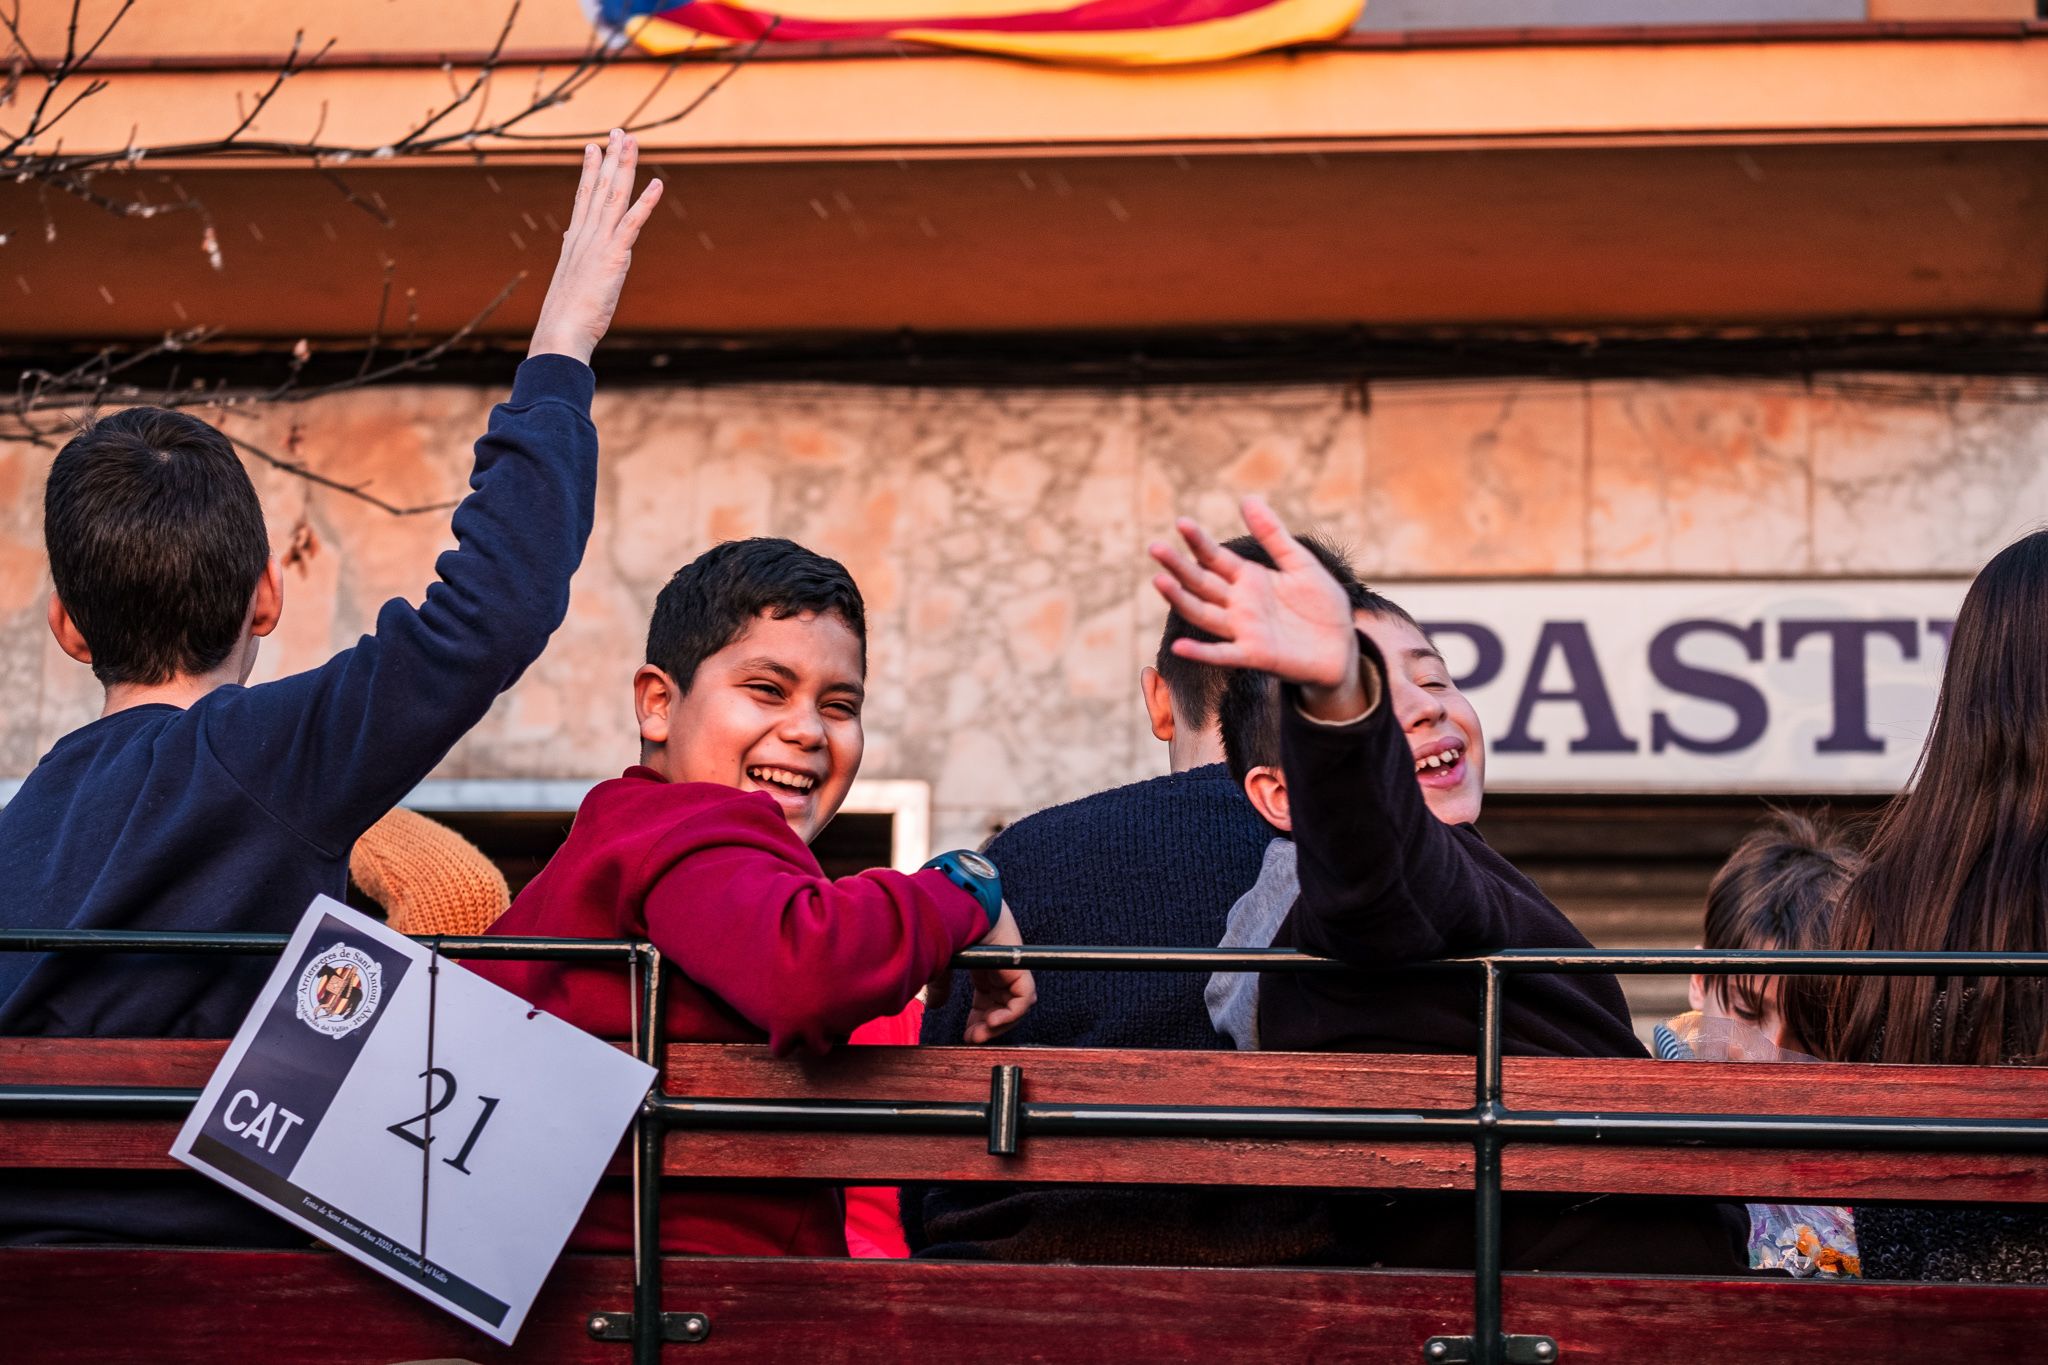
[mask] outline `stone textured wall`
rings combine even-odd
[[[440,777],[603,777],[635,759],[628,684],[653,596],[669,573],[717,538],[785,534],[847,562],[868,596],[873,633],[866,775],[931,781],[936,847],[977,842],[995,821],[1164,769],[1137,702],[1136,671],[1154,650],[1161,618],[1142,546],[1184,512],[1226,532],[1239,494],[1264,491],[1297,526],[1335,533],[1372,577],[1964,573],[2048,513],[2048,406],[1982,383],[1870,380],[1817,383],[1447,383],[1171,391],[903,391],[814,386],[601,393],[595,414],[605,449],[596,530],[565,624],[546,656],[442,766]],[[419,598],[448,537],[445,514],[402,519],[252,464],[278,550],[298,541],[283,625],[264,650],[259,678],[309,667],[353,640],[389,596]],[[463,491],[470,445],[496,392],[418,386],[344,394],[297,410],[236,419],[238,433],[282,452],[296,423],[300,459],[400,504],[452,499]],[[39,495],[49,453],[0,445],[0,671],[13,701],[0,728],[0,777],[23,774],[58,735],[96,715],[99,698],[87,672],[58,654],[41,622],[48,577],[40,548]]]

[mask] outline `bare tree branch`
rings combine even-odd
[[[364,363],[353,376],[324,385],[301,385],[299,378],[312,352],[304,340],[293,348],[285,379],[270,387],[233,389],[201,380],[182,388],[173,383],[157,394],[121,380],[123,375],[148,362],[185,351],[217,334],[214,328],[196,327],[170,333],[154,343],[127,351],[106,346],[65,371],[33,368],[20,372],[12,397],[0,401],[0,442],[53,448],[104,404],[149,402],[173,409],[203,408],[224,419],[269,406],[300,403],[431,370],[439,359],[474,334],[526,279],[523,272],[506,283],[490,301],[459,328],[424,349],[413,350],[415,316],[398,359],[376,368],[371,362],[382,345],[392,283],[392,266],[387,263],[376,328],[365,348]],[[366,485],[349,485],[224,430],[227,439],[253,458],[398,517],[445,510],[455,504],[446,502],[401,507],[369,492]]]
[[[458,505],[454,500],[415,505],[396,505],[368,492],[368,484],[348,484],[322,474],[298,461],[279,456],[236,435],[223,432],[227,439],[238,449],[262,462],[319,486],[359,500],[391,515],[402,517],[449,510]]]
[[[171,205],[132,204],[107,191],[81,192],[96,173],[132,169],[150,158],[207,159],[264,156],[303,157],[321,170],[347,200],[390,227],[390,216],[353,192],[334,170],[351,162],[474,150],[487,141],[585,140],[602,137],[607,129],[531,133],[525,126],[537,115],[570,102],[616,60],[621,44],[597,33],[567,70],[538,70],[531,98],[523,106],[495,117],[489,113],[490,94],[525,0],[512,0],[494,43],[466,82],[458,82],[450,64],[450,97],[403,133],[379,144],[363,145],[326,142],[327,111],[324,105],[310,134],[302,140],[248,136],[290,78],[316,68],[333,50],[332,38],[309,56],[302,56],[305,34],[300,31],[268,82],[246,105],[238,97],[236,118],[224,135],[206,140],[151,144],[134,135],[123,149],[66,153],[61,146],[39,150],[57,123],[110,84],[105,79],[81,74],[138,0],[126,0],[82,53],[78,48],[81,0],[72,0],[64,59],[52,64],[36,59],[21,30],[19,0],[0,14],[0,27],[9,35],[15,59],[6,89],[9,93],[25,78],[41,80],[44,86],[25,124],[15,133],[0,132],[0,183],[44,182],[119,215],[147,217],[172,210],[196,210],[202,206],[190,198]],[[670,58],[650,90],[618,126],[634,132],[670,126],[689,116],[755,55],[774,30],[773,25],[678,111],[642,121],[696,44]],[[475,106],[467,125],[448,126],[459,112]]]
[[[87,68],[138,1],[125,0],[81,49],[82,0],[71,0],[62,59],[47,62],[36,54],[23,33],[21,0],[0,0],[0,29],[12,44],[0,80],[0,109],[19,109],[29,81],[41,81],[41,90],[14,131],[0,129],[0,183],[34,185],[50,241],[58,230],[47,197],[54,190],[116,217],[147,220],[168,213],[192,213],[200,222],[200,248],[216,271],[224,268],[220,238],[206,204],[169,176],[142,178],[135,171],[149,158],[228,161],[258,157],[302,158],[347,201],[388,229],[398,225],[378,198],[356,192],[339,170],[350,163],[458,152],[482,158],[481,143],[600,139],[606,130],[538,134],[526,128],[537,115],[569,103],[608,68],[624,44],[599,33],[569,66],[536,70],[532,96],[517,108],[493,114],[492,93],[525,0],[512,0],[492,46],[464,81],[446,61],[449,97],[400,134],[370,146],[327,142],[328,108],[323,100],[314,126],[304,140],[252,135],[289,80],[318,66],[334,49],[332,38],[306,56],[300,30],[263,87],[236,101],[235,117],[220,138],[151,144],[138,126],[121,149],[69,152],[50,135],[64,119],[110,86]],[[185,327],[144,346],[103,348],[67,369],[30,368],[18,373],[12,395],[0,394],[0,443],[56,444],[104,404],[150,402],[170,408],[199,408],[230,417],[264,406],[297,403],[425,372],[475,334],[525,279],[516,276],[463,325],[423,346],[418,335],[418,297],[407,289],[405,333],[395,344],[389,336],[396,264],[386,259],[374,326],[353,374],[321,385],[302,382],[313,348],[303,340],[293,347],[282,378],[272,385],[230,384],[205,375],[185,381],[187,355],[219,334],[212,326]],[[694,113],[758,52],[772,26],[675,112],[646,119],[695,45],[669,58],[652,86],[617,125],[634,132],[670,126]],[[397,516],[444,510],[450,503],[402,507],[310,468],[294,454],[279,455],[232,434],[228,437],[250,457]],[[168,382],[147,392],[134,376],[172,359]]]

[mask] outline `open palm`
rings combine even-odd
[[[1176,654],[1206,664],[1263,671],[1305,686],[1334,688],[1348,680],[1356,669],[1357,649],[1346,592],[1314,556],[1298,543],[1263,500],[1252,496],[1243,502],[1244,523],[1274,561],[1272,570],[1246,559],[1216,542],[1189,519],[1176,522],[1187,549],[1155,542],[1149,551],[1165,570],[1154,579],[1156,588],[1186,621],[1218,639],[1212,642],[1183,638],[1173,644]]]
[[[636,139],[614,128],[602,150],[592,143],[584,148],[582,171],[557,266],[540,310],[529,354],[558,353],[587,362],[609,327],[630,266],[634,244],[662,194],[662,181],[652,180],[636,202],[632,197],[638,150]]]

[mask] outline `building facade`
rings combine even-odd
[[[1906,774],[1939,663],[1940,622],[1982,560],[2048,514],[2041,305],[2048,289],[2048,43],[2027,2],[1695,3],[1623,29],[1616,4],[1471,2],[1432,11],[1374,0],[1352,40],[1213,68],[1116,74],[920,52],[758,52],[688,117],[644,134],[672,194],[642,246],[613,342],[598,358],[603,465],[596,532],[561,633],[419,799],[486,829],[493,811],[560,816],[579,788],[635,761],[629,686],[654,594],[672,570],[720,538],[784,534],[847,562],[868,596],[872,636],[866,778],[897,822],[894,857],[977,842],[1021,813],[1165,770],[1136,692],[1162,623],[1143,547],[1184,513],[1223,533],[1247,492],[1348,545],[1367,577],[1449,621],[1536,584],[1570,600],[1593,648],[1674,583],[1719,591],[1733,641],[1680,646],[1695,674],[1762,616],[1820,620],[1797,601],[1857,581],[1853,619],[1891,620],[1887,583],[1912,600],[1913,648],[1857,636],[1884,761],[1846,769],[1816,744],[1722,772],[1649,732],[1678,666],[1597,655],[1633,763],[1588,769],[1584,660],[1510,652],[1480,710],[1494,737],[1522,734],[1497,800],[1498,839],[1549,869],[1551,890],[1606,944],[1688,942],[1706,873],[1767,792],[1867,804]],[[203,238],[194,215],[121,216],[29,184],[0,188],[0,345],[25,368],[202,324],[214,329],[187,362],[262,383],[305,340],[316,374],[353,368],[388,280],[421,339],[453,333],[520,270],[534,276],[435,369],[305,402],[252,403],[216,414],[242,439],[404,507],[459,498],[472,439],[507,382],[546,273],[580,131],[675,105],[729,68],[710,56],[677,66],[623,59],[512,138],[341,161],[263,151],[130,166],[206,203]],[[294,28],[337,33],[336,53],[265,106],[254,133],[376,148],[463,83],[503,17],[482,3],[423,7],[396,31],[380,6],[251,6],[202,25],[184,7],[134,14],[96,58],[111,83],[65,129],[68,147],[200,139],[274,67]],[[251,459],[286,573],[287,611],[258,675],[306,668],[356,638],[389,596],[419,596],[449,539],[444,513],[401,516]],[[46,635],[38,499],[49,448],[0,442],[0,667],[15,703],[0,720],[0,777],[24,774],[57,736],[97,714],[97,691]],[[520,90],[573,63],[587,33],[567,2],[520,18],[491,88]],[[1831,662],[1783,640],[1753,650],[1758,695],[1810,689]],[[1743,709],[1676,687],[1708,710],[1663,728],[1726,739]]]

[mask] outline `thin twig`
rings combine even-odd
[[[491,73],[497,65],[521,10],[522,0],[513,0],[496,40],[480,65],[476,76],[467,89],[459,92],[454,99],[392,146],[401,151],[419,141],[429,129],[467,104],[487,82]]]
[[[316,161],[314,165],[319,174],[336,188],[347,202],[359,208],[374,219],[382,228],[391,229],[397,226],[396,221],[390,214],[356,193],[338,173]]]
[[[408,506],[393,504],[367,491],[367,484],[348,484],[324,475],[300,462],[280,457],[234,434],[223,432],[224,436],[238,449],[275,468],[292,474],[314,484],[365,502],[393,516],[404,517],[449,510],[458,505],[454,500]]]

